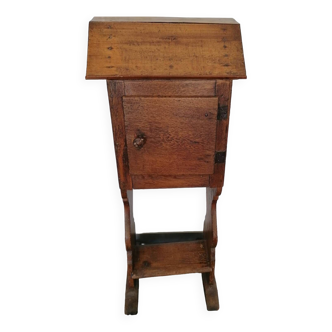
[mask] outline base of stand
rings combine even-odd
[[[209,260],[208,248],[206,242],[203,237],[203,232],[178,232],[174,233],[149,233],[136,235],[136,244],[133,249],[133,264],[132,273],[128,276],[127,281],[125,303],[125,314],[132,315],[137,314],[138,308],[138,279],[142,278],[193,273],[202,273],[203,284],[207,308],[210,311],[219,309],[218,293],[214,275],[214,270]]]
[[[201,273],[206,309],[208,311],[212,311],[216,312],[220,310],[219,296],[218,291],[217,282],[215,278],[212,285],[209,284],[209,273]],[[127,282],[126,285],[125,293],[124,310],[124,314],[127,316],[137,316],[138,312],[139,300],[139,281],[137,278],[134,282],[135,288],[129,288]]]
[[[215,277],[212,285],[209,284],[209,274],[207,273],[201,273],[203,288],[205,300],[206,310],[209,311],[215,311],[215,312],[220,310],[219,296],[218,291],[217,281]]]
[[[136,315],[138,312],[138,298],[139,284],[139,280],[134,280],[133,282],[134,286],[130,288],[130,282],[127,280],[126,292],[125,297],[125,314],[130,315]]]

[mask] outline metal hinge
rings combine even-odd
[[[218,105],[217,120],[226,120],[228,115],[228,105]]]
[[[226,151],[219,151],[215,152],[215,163],[225,163],[226,155]]]

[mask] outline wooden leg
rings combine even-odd
[[[139,280],[135,280],[132,278],[133,266],[133,255],[135,251],[136,240],[136,225],[134,217],[133,190],[127,190],[126,196],[122,199],[124,210],[124,224],[125,246],[127,258],[127,272],[125,292],[124,307],[124,314],[128,316],[136,316],[138,312],[139,298]]]
[[[133,280],[134,282],[134,287],[129,287],[129,284],[127,279],[125,291],[124,308],[124,314],[128,316],[135,316],[138,314],[139,298],[139,280],[137,279],[138,280]]]
[[[216,188],[206,188],[206,210],[205,217],[203,225],[203,235],[204,235],[206,251],[212,271],[208,276],[209,285],[213,285],[215,281],[216,272],[217,256],[217,247],[219,243],[219,238],[217,222],[218,222],[218,205],[219,193],[220,189]]]
[[[221,188],[207,188],[206,193],[206,215],[205,217],[203,233],[209,249],[215,248],[217,244],[218,239],[217,234],[216,207],[217,201],[221,192]]]
[[[212,285],[210,285],[209,280],[209,273],[201,273],[203,288],[205,300],[206,310],[209,311],[219,311],[220,309],[219,296],[218,292],[217,281],[215,277]]]

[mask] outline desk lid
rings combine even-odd
[[[95,17],[90,21],[89,26],[88,57],[86,79],[119,79],[154,78],[222,78],[238,79],[246,78],[244,59],[242,45],[240,26],[233,18],[175,18],[153,17]]]

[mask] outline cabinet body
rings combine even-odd
[[[128,263],[125,306],[125,314],[136,314],[138,305],[138,282],[140,278],[188,273],[201,273],[208,310],[217,310],[219,306],[218,295],[214,273],[217,238],[216,203],[221,192],[224,179],[232,84],[233,79],[246,78],[239,23],[232,19],[186,19],[164,18],[94,18],[89,24],[89,35],[87,79],[106,79],[110,106],[119,182],[125,211],[125,239]],[[202,232],[136,234],[132,206],[133,202],[132,189],[180,188],[184,187],[206,187],[206,215]]]
[[[228,130],[231,87],[232,80],[141,80],[131,81],[107,80],[113,127],[115,149],[117,154],[118,166],[123,170],[119,175],[120,189],[176,188],[185,187],[222,187],[223,182]]]

